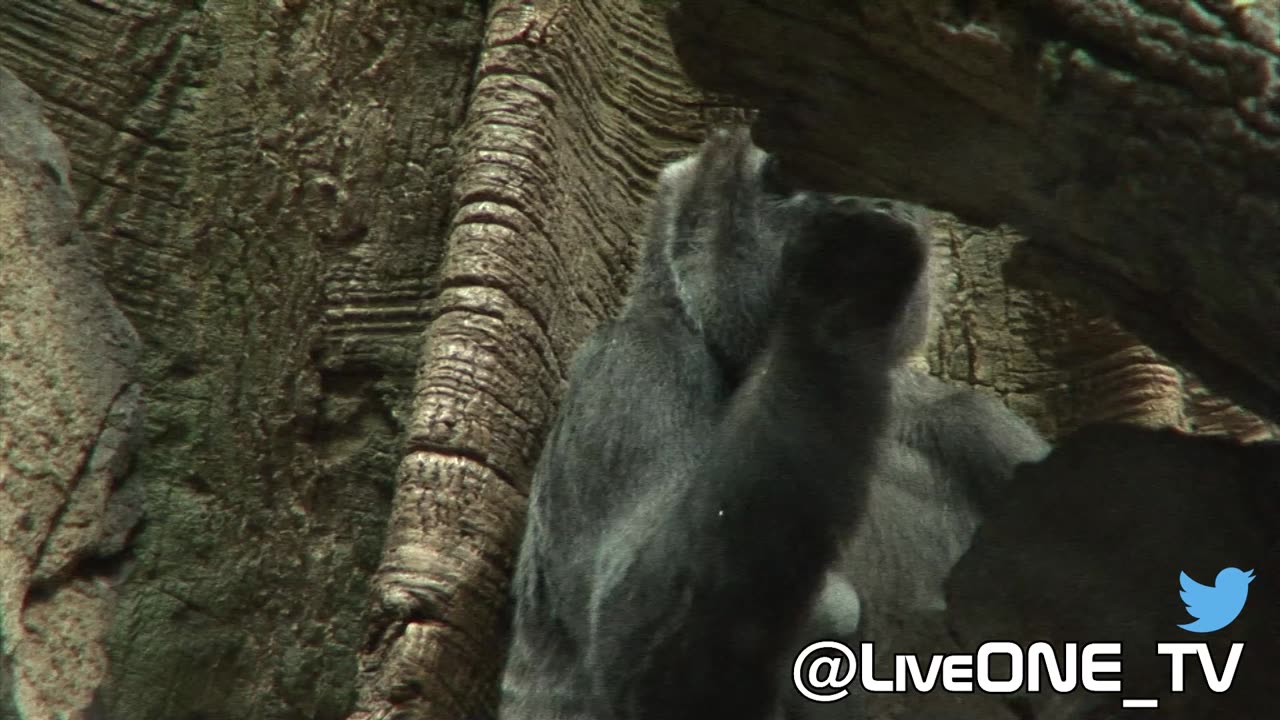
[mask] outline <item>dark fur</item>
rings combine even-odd
[[[535,473],[527,527],[514,582],[514,636],[504,677],[501,716],[506,720],[750,720],[777,717],[783,673],[806,637],[849,633],[857,621],[857,599],[839,577],[829,574],[863,509],[867,484],[900,444],[897,368],[923,338],[928,323],[927,244],[916,209],[892,203],[789,191],[781,186],[767,157],[741,132],[717,133],[693,156],[664,170],[643,268],[619,318],[596,332],[575,357],[566,396]],[[949,468],[986,460],[940,449]],[[787,700],[789,717],[808,712]]]

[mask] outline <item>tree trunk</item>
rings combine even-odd
[[[589,330],[616,308],[637,258],[635,241],[644,228],[643,210],[657,167],[687,151],[704,124],[695,96],[681,81],[654,6],[637,1],[601,3],[501,2],[493,4],[469,108],[447,256],[441,275],[441,309],[428,334],[389,535],[378,577],[373,646],[364,656],[360,710],[354,717],[466,718],[491,712],[505,641],[506,588],[522,526],[529,479],[574,349]]]
[[[146,396],[145,441],[130,478],[145,490],[145,523],[131,546],[132,570],[106,636],[111,668],[102,692],[108,718],[125,720],[220,718],[343,718],[355,700],[356,651],[365,636],[369,584],[381,552],[422,331],[437,312],[437,272],[455,167],[453,136],[462,118],[484,18],[479,1],[343,0],[319,3],[22,0],[0,3],[0,61],[43,96],[49,121],[68,146],[82,223],[113,295],[142,338],[141,380]],[[26,707],[26,718],[54,717]]]
[[[666,32],[662,5],[638,0],[494,0],[484,12],[479,2],[370,0],[106,4],[33,0],[0,5],[0,60],[44,97],[50,126],[68,143],[81,220],[109,290],[142,339],[138,379],[146,390],[145,439],[125,484],[143,492],[144,519],[102,583],[122,597],[92,626],[64,628],[78,642],[105,647],[102,659],[58,708],[84,709],[95,685],[105,717],[134,720],[382,718],[457,720],[490,715],[505,641],[506,590],[532,470],[575,348],[595,325],[615,311],[628,284],[658,168],[691,150],[708,126],[747,118],[731,101],[687,85]],[[946,217],[936,227],[937,283],[950,293],[921,362],[940,377],[993,390],[1053,438],[1099,418],[1263,439],[1274,427],[1222,400],[1108,320],[1044,291],[1009,288],[1000,270],[1022,241],[1008,229],[979,230]],[[6,654],[0,686],[39,672],[56,686],[61,655],[27,672]],[[929,113],[945,118],[964,83],[952,94],[928,95]],[[0,586],[38,608],[26,580]],[[882,61],[875,83],[901,82],[899,73]],[[30,546],[5,539],[0,561]],[[0,623],[4,648],[24,631]],[[57,402],[71,389],[44,386],[38,392]],[[866,187],[897,188],[887,164],[885,179]],[[23,718],[53,717],[25,706]],[[34,405],[17,416],[46,417]]]

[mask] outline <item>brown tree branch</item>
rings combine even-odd
[[[1273,4],[1220,0],[978,0],[920,0],[838,3],[821,0],[687,0],[671,18],[676,47],[687,73],[706,88],[738,94],[762,110],[756,137],[797,177],[820,188],[904,196],[985,223],[1008,221],[1031,237],[1013,267],[1018,281],[1053,289],[1117,315],[1155,347],[1249,408],[1280,418],[1280,253],[1276,249],[1280,226],[1280,60],[1280,10]]]

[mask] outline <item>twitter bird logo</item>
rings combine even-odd
[[[1226,568],[1219,572],[1213,586],[1202,585],[1191,578],[1184,572],[1180,572],[1181,598],[1186,606],[1187,612],[1198,620],[1178,626],[1191,632],[1208,633],[1221,629],[1234,621],[1243,608],[1248,595],[1248,586],[1254,579],[1253,570],[1243,571],[1236,568]]]

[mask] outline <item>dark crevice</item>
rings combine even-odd
[[[483,450],[452,446],[446,446],[419,439],[412,439],[407,443],[406,454],[418,452],[428,453],[444,457],[464,460],[478,465],[491,472],[506,484],[514,489],[519,487],[508,473],[499,468]]]
[[[24,605],[40,604],[48,601],[62,588],[76,580],[98,578],[106,580],[114,584],[123,579],[135,560],[135,554],[130,541],[121,552],[108,556],[91,555],[83,558],[58,575],[34,582],[28,587]],[[131,533],[131,537],[135,536],[142,522]]]

